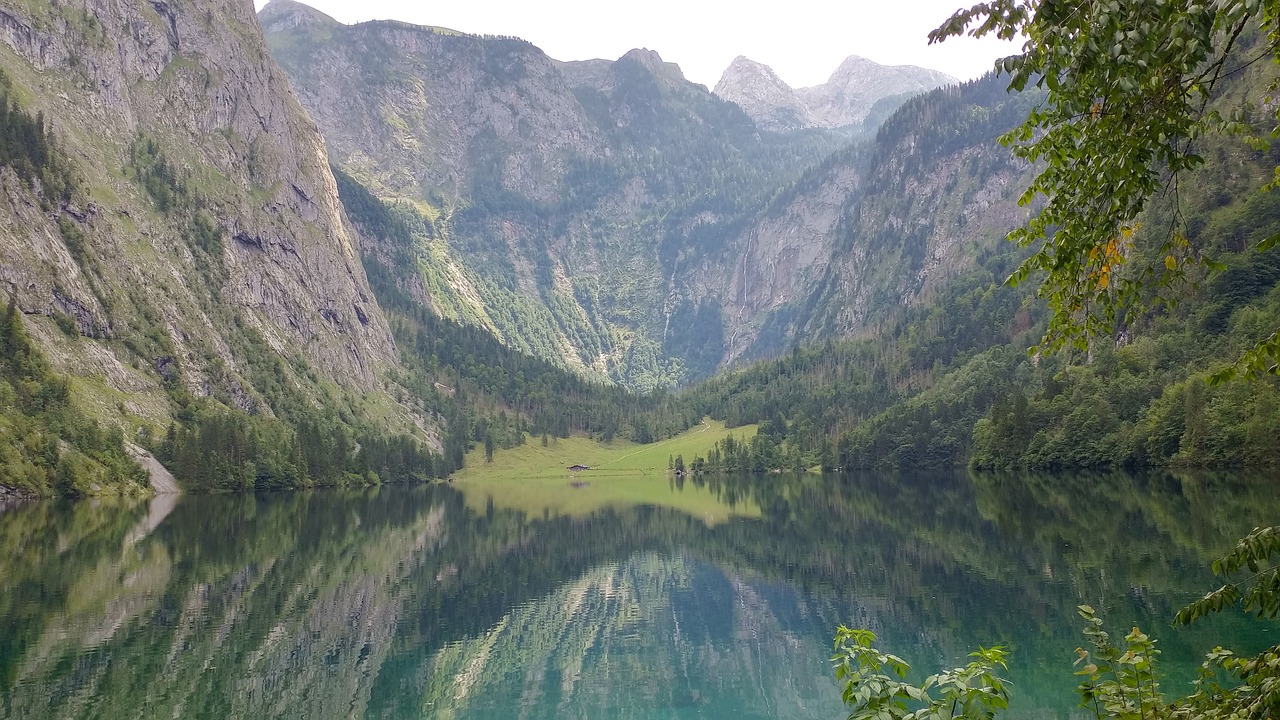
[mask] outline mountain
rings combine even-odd
[[[785,131],[817,125],[812,111],[796,91],[786,83],[768,66],[740,55],[735,58],[724,72],[713,90],[716,95],[738,105],[762,128]]]
[[[475,443],[502,450],[535,435],[582,433],[647,442],[685,429],[708,413],[742,422],[809,428],[815,442],[786,454],[806,466],[963,459],[979,418],[1001,427],[1019,412],[994,411],[1009,376],[1034,377],[1022,353],[1038,320],[1031,299],[997,291],[1022,252],[1001,240],[1032,211],[1016,202],[1032,171],[995,140],[1025,117],[1038,96],[1008,93],[994,76],[917,95],[881,97],[862,122],[888,115],[872,135],[814,126],[774,131],[647,49],[635,49],[614,60],[558,62],[524,40],[384,21],[348,26],[292,0],[274,0],[261,11],[210,0],[180,6],[111,0],[86,9],[0,0],[0,280],[8,296],[0,334],[0,475],[26,493],[140,492],[151,452],[188,487],[236,490],[447,476]],[[1272,207],[1252,194],[1256,173],[1227,173],[1235,150],[1208,145],[1221,189],[1197,188],[1195,222],[1237,243],[1271,221]],[[787,91],[770,70],[743,60],[736,73],[769,97],[818,123],[853,117],[847,98],[899,87],[852,58],[833,77],[829,94]],[[1273,285],[1273,265],[1234,258],[1228,297],[1195,320],[1227,346],[1247,340],[1250,330],[1224,326]],[[1179,387],[1159,410],[1167,420],[1200,398],[1188,380],[1218,356],[1181,357],[1145,388]],[[686,385],[762,358],[785,358],[682,396],[645,392]],[[1126,426],[1127,458],[1173,457],[1179,450]],[[1060,462],[1061,447],[1032,444],[1035,462]],[[1027,403],[1051,403],[1058,380],[1036,376],[1046,396]],[[1149,227],[1169,227],[1177,213],[1168,210]],[[1251,79],[1233,93],[1260,95]],[[1194,457],[1228,457],[1205,445]],[[1132,403],[1123,422],[1140,421]]]
[[[477,36],[395,22],[339,25],[294,2],[274,0],[259,13],[269,46],[327,139],[332,162],[403,216],[415,235],[412,262],[396,267],[400,287],[443,316],[488,329],[513,348],[640,390],[677,384],[712,372],[724,357],[720,303],[736,259],[723,243],[782,186],[843,143],[839,136],[820,130],[783,134],[763,132],[736,106],[685,80],[678,67],[648,50],[636,49],[613,61],[557,62],[521,39]]]
[[[270,47],[329,142],[334,164],[403,215],[417,237],[406,250],[413,260],[396,264],[399,288],[443,316],[488,329],[513,348],[640,390],[686,383],[710,375],[725,364],[776,353],[812,328],[845,336],[869,331],[876,311],[921,301],[935,280],[967,265],[955,251],[976,237],[989,242],[1019,218],[1012,182],[1021,172],[992,140],[1014,123],[1018,106],[988,84],[947,92],[917,110],[931,124],[860,145],[822,127],[778,132],[763,129],[736,106],[685,80],[678,67],[649,50],[633,50],[616,60],[557,62],[524,41],[388,22],[342,26],[290,0],[274,0],[259,13]],[[929,71],[884,67],[878,75],[856,57],[844,63],[827,86],[865,97],[945,77]],[[934,136],[950,119],[935,113],[941,102],[965,127],[940,150]],[[774,89],[783,87],[768,68],[741,61]],[[970,182],[969,174],[980,164],[999,176],[991,183]],[[900,254],[918,259],[907,276],[892,267]],[[832,101],[810,111],[845,118]],[[933,199],[897,197],[906,188],[918,189]],[[916,201],[932,205],[939,213],[915,213]],[[886,209],[868,213],[868,192]],[[904,228],[914,234],[909,243],[893,241]],[[386,246],[377,252],[384,261],[395,252]]]
[[[29,109],[41,114],[73,164],[82,189],[46,215],[37,211],[38,201],[9,179],[7,199],[4,281],[26,314],[60,311],[74,316],[79,330],[92,341],[138,333],[144,319],[110,310],[123,303],[157,311],[153,323],[172,332],[175,357],[195,384],[205,382],[206,352],[235,368],[236,358],[210,337],[209,296],[282,348],[292,348],[334,377],[363,389],[375,386],[378,370],[393,359],[393,345],[358,264],[358,241],[343,219],[321,136],[296,101],[285,77],[253,54],[264,50],[251,17],[236,5],[208,5],[203,16],[121,0],[86,19],[55,6],[37,8],[19,3],[6,9],[4,69],[13,84],[34,96]],[[200,249],[185,236],[188,222],[210,221],[210,276],[193,278],[188,270]],[[63,236],[80,233],[85,253],[76,253]]]
[[[28,335],[59,371],[72,373],[71,399],[91,420],[123,428],[125,440],[140,441],[161,436],[173,420],[232,409],[265,419],[334,416],[328,427],[363,424],[390,432],[433,433],[433,421],[391,398],[386,374],[398,362],[396,346],[360,263],[361,239],[345,218],[322,136],[269,56],[251,7],[240,2],[158,3],[112,0],[84,9],[63,4],[0,2],[0,90],[6,99],[4,163],[0,171],[0,283],[20,313]]]
[[[941,72],[913,66],[885,66],[855,55],[844,60],[824,84],[795,90],[781,80],[771,68],[742,56],[735,57],[713,89],[715,94],[740,106],[761,128],[782,131],[813,127],[874,131],[876,125],[905,100],[933,89],[959,83],[956,78]]]

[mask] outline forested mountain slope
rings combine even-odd
[[[431,418],[391,399],[385,376],[398,357],[386,320],[369,288],[359,257],[359,239],[343,215],[323,140],[266,51],[260,29],[248,4],[221,0],[175,3],[105,0],[82,6],[7,0],[0,7],[0,219],[0,286],[26,321],[19,324],[58,371],[71,373],[66,398],[89,419],[124,428],[124,439],[144,444],[163,435],[171,422],[196,435],[216,425],[231,435],[207,438],[209,449],[189,476],[217,476],[232,485],[268,481],[287,484],[341,478],[352,432],[411,433],[429,445],[437,431]],[[310,443],[306,458],[288,456],[289,438],[302,426],[317,427],[325,442]],[[284,444],[269,470],[254,448]],[[198,440],[180,432],[168,444],[169,455]],[[47,476],[27,488],[47,492]],[[46,460],[57,466],[57,449]]]
[[[1178,195],[1164,194],[1145,211],[1134,239],[1132,263],[1153,252],[1159,262],[1169,229],[1183,223],[1190,241],[1223,266],[1194,268],[1176,306],[1158,306],[1093,342],[1089,350],[1047,356],[1025,352],[1044,332],[1045,308],[1028,284],[1013,288],[1003,283],[1027,251],[1006,243],[939,244],[940,257],[916,254],[925,243],[893,245],[902,259],[878,266],[909,283],[930,265],[938,271],[927,303],[904,307],[875,324],[882,330],[872,337],[795,349],[783,358],[726,374],[690,390],[685,397],[698,408],[731,424],[769,422],[752,443],[717,457],[719,470],[822,465],[827,468],[948,466],[966,462],[992,469],[1166,466],[1206,467],[1274,465],[1280,455],[1280,382],[1274,375],[1216,385],[1206,382],[1280,324],[1280,254],[1250,250],[1280,231],[1280,201],[1265,189],[1280,161],[1277,149],[1254,149],[1237,139],[1207,136],[1197,142],[1205,165],[1179,179]],[[1254,108],[1275,76],[1275,66],[1257,63],[1221,86],[1214,107]],[[920,210],[903,216],[918,222],[941,215],[917,188],[887,193],[857,209],[866,217],[885,207],[914,205]],[[850,326],[853,303],[836,301],[811,317],[800,338]],[[823,292],[834,300],[862,281],[854,251]],[[978,219],[991,235],[1018,222],[997,204],[978,216],[953,215],[959,226]],[[909,103],[879,134],[884,142],[899,122],[935,103],[942,110],[943,94]],[[934,137],[963,137],[955,120],[969,114],[952,110],[936,115]],[[1021,178],[992,174],[979,163],[971,179],[985,187],[1020,186]],[[877,181],[893,186],[893,163],[881,163]]]
[[[334,163],[379,196],[413,212],[418,262],[400,283],[443,316],[488,328],[512,347],[637,388],[664,386],[707,375],[753,342],[767,313],[806,294],[835,253],[836,223],[865,168],[839,164],[808,193],[791,193],[791,208],[770,200],[842,142],[820,131],[777,133],[760,130],[741,110],[682,78],[678,67],[645,50],[634,50],[615,61],[555,62],[527,42],[382,21],[346,26],[290,0],[273,0],[259,14],[271,48],[329,141]],[[767,206],[774,214],[756,220]]]
[[[719,360],[720,348],[682,348],[679,328],[719,308],[691,303],[685,296],[685,248],[715,244],[784,183],[837,145],[836,137],[817,132],[782,136],[760,132],[741,110],[684,79],[678,68],[646,50],[634,50],[616,61],[560,63],[519,39],[475,36],[387,21],[344,26],[298,3],[276,0],[259,13],[271,48],[328,139],[333,162],[380,196],[414,211],[419,240],[417,267],[403,268],[402,284],[425,287],[425,300],[439,315],[486,327],[511,346],[642,390],[709,373]]]
[[[973,269],[980,259],[998,247],[1006,231],[1026,218],[1027,209],[1018,207],[1016,197],[1029,171],[995,141],[1029,108],[1033,98],[1005,93],[1001,80],[992,76],[911,99],[886,121],[872,141],[839,151],[784,189],[729,244],[736,258],[727,308],[728,362],[775,356],[795,345],[881,335],[905,314],[930,304],[947,283]]]

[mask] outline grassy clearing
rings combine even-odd
[[[705,489],[689,483],[677,490],[668,471],[668,459],[681,454],[688,463],[696,455],[705,456],[714,444],[728,435],[748,439],[756,433],[755,425],[727,430],[722,423],[708,421],[670,440],[644,445],[618,440],[607,444],[583,437],[551,438],[544,448],[539,438],[531,437],[523,447],[496,452],[492,462],[485,462],[482,448],[467,455],[466,467],[455,475],[455,486],[464,493],[468,507],[482,512],[491,498],[495,507],[518,509],[533,515],[565,515],[581,518],[605,507],[623,508],[638,505],[653,505],[673,508],[703,519],[709,526],[725,521],[732,516],[758,517],[760,508],[744,503],[731,508]],[[588,465],[591,469],[574,475],[566,469],[573,464]],[[586,484],[575,488],[574,482]]]

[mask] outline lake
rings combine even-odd
[[[576,487],[588,500],[571,513],[486,495],[484,483],[232,496],[161,496],[145,501],[31,502],[0,515],[0,718],[844,718],[829,658],[837,624],[873,628],[881,648],[909,660],[921,675],[963,663],[970,649],[1002,643],[1011,649],[1012,717],[1078,717],[1073,661],[1082,639],[1076,605],[1093,604],[1120,636],[1137,624],[1160,640],[1166,692],[1181,692],[1206,651],[1219,642],[1249,651],[1278,642],[1275,625],[1233,614],[1180,630],[1169,627],[1175,609],[1216,586],[1207,565],[1253,527],[1280,521],[1275,478],[1180,474],[1035,476],[905,475],[773,476],[681,484],[653,478],[649,506],[609,498],[609,478],[583,473]]]

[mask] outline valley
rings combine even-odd
[[[761,65],[739,57],[712,93],[651,50],[631,50],[616,60],[558,61],[524,41],[386,21],[346,25],[293,0],[272,0],[253,17],[241,9],[204,12],[106,6],[87,17],[65,8],[14,9],[4,58],[8,137],[25,138],[36,154],[5,166],[10,220],[2,275],[11,299],[6,342],[32,357],[7,367],[5,468],[14,492],[77,495],[145,491],[130,457],[154,456],[189,490],[237,490],[445,478],[485,447],[501,455],[540,437],[660,442],[710,418],[731,428],[767,423],[774,431],[726,469],[977,467],[1252,466],[1273,464],[1280,390],[1266,378],[1245,385],[1197,386],[1264,333],[1276,311],[1273,254],[1248,252],[1280,223],[1264,187],[1276,159],[1223,138],[1205,140],[1206,165],[1185,183],[1179,206],[1154,202],[1142,224],[1154,229],[1179,216],[1223,269],[1191,277],[1179,311],[1136,315],[1086,356],[1027,357],[1049,318],[1029,291],[1003,283],[1028,253],[1002,239],[1032,215],[1018,197],[1033,171],[997,141],[1043,98],[1036,90],[1012,94],[995,74],[924,93],[947,76],[850,57],[823,86],[793,91]],[[124,56],[72,63],[68,37],[98,48],[129,27]],[[1222,103],[1258,95],[1271,70],[1258,66],[1233,79]],[[1136,234],[1135,257],[1159,243],[1158,231]],[[57,436],[73,440],[74,455],[47,450]],[[804,122],[773,124],[765,112],[796,113]],[[237,32],[213,37],[219,11]]]
[[[734,718],[843,717],[860,720],[1004,717],[1079,718],[1078,683],[1098,718],[1275,717],[1280,704],[1250,706],[1254,678],[1275,681],[1276,665],[1238,662],[1273,645],[1280,576],[1275,477],[1280,451],[1280,151],[1276,142],[1280,12],[1273,2],[1079,4],[997,3],[958,13],[920,44],[987,32],[1028,39],[981,77],[849,54],[818,84],[790,85],[747,44],[712,87],[688,80],[675,58],[641,46],[598,59],[553,58],[528,39],[385,19],[346,23],[296,0],[0,0],[0,717]],[[921,677],[967,662],[972,683]],[[898,675],[873,641],[918,663]],[[848,673],[833,673],[831,637]],[[887,38],[906,18],[879,20]]]

